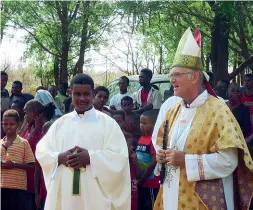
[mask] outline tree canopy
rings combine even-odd
[[[123,72],[129,74],[137,74],[141,68],[148,67],[159,73],[168,73],[180,38],[184,31],[189,27],[199,29],[203,35],[202,46],[202,60],[206,71],[213,71],[216,83],[221,79],[232,79],[244,69],[242,67],[231,73],[234,70],[247,60],[247,65],[252,70],[253,38],[253,3],[236,1],[229,2],[211,1],[207,2],[199,1],[174,2],[168,1],[88,1],[41,1],[3,1],[1,7],[1,41],[8,27],[23,29],[27,32],[25,39],[27,46],[25,57],[33,61],[33,73],[47,83],[53,83],[66,82],[72,75],[85,71],[83,67],[93,59],[87,55],[90,50],[94,50],[104,56],[106,60]],[[119,66],[114,59],[120,59],[125,63],[125,67]],[[108,48],[112,53],[102,54],[101,48]],[[124,47],[118,47],[117,42],[123,43]]]

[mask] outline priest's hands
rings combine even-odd
[[[168,149],[166,150],[159,149],[156,155],[157,164],[158,163],[162,164],[165,163],[168,165],[171,165],[181,167],[181,168],[185,167],[185,153],[181,151]]]
[[[60,153],[58,156],[58,161],[59,165],[64,164],[62,165],[68,166],[67,162],[68,160],[68,156],[73,154],[73,153],[76,149],[75,147],[71,149],[66,151],[67,152]]]
[[[77,146],[75,148],[77,151],[77,153],[75,154],[68,155],[68,161],[66,162],[68,167],[70,167],[74,169],[78,169],[82,167],[87,167],[85,166],[90,164],[90,157],[88,152],[89,151],[85,149]]]

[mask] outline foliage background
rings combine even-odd
[[[23,41],[27,47],[22,59],[26,60],[28,64],[25,69],[15,67],[21,73],[16,73],[8,63],[1,64],[1,70],[13,71],[13,77],[23,79],[25,74],[27,81],[36,86],[40,83],[45,86],[68,81],[74,75],[83,71],[94,75],[96,83],[104,86],[121,74],[138,74],[141,68],[147,67],[159,74],[168,73],[180,38],[183,33],[188,27],[200,29],[203,35],[202,48],[202,60],[206,71],[213,71],[216,82],[221,79],[231,79],[228,75],[244,62],[251,58],[253,51],[253,2],[239,1],[187,1],[183,2],[175,1],[41,1],[1,1],[1,42],[6,35],[10,37],[16,35],[7,33],[8,29],[27,31]],[[245,71],[237,72],[234,78],[238,83],[245,72],[251,72],[252,64],[251,61]]]

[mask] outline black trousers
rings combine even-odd
[[[13,189],[5,188],[1,188],[1,209],[4,210],[29,210],[28,207],[28,196],[26,191],[24,190]]]
[[[27,192],[28,196],[28,210],[37,210],[36,204],[35,201],[35,193]]]
[[[251,204],[249,210],[253,210],[253,200],[252,198]]]
[[[138,190],[138,210],[152,210],[159,190],[158,188],[152,188],[140,187],[139,185]]]

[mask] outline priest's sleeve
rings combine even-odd
[[[117,123],[113,120],[108,121],[105,126],[105,133],[103,141],[104,143],[102,150],[89,150],[90,159],[90,163],[94,172],[93,176],[97,183],[101,188],[107,198],[111,200],[114,209],[122,210],[126,210],[130,209],[131,197],[131,192],[130,171],[129,166],[128,151],[126,141],[122,132],[120,128]]]

